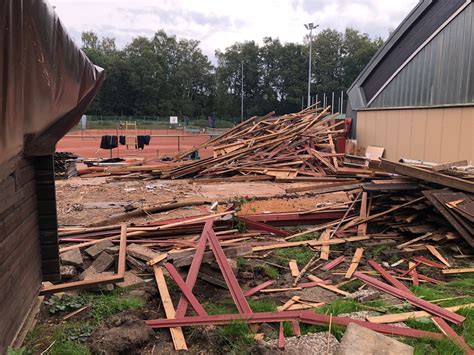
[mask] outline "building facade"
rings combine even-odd
[[[355,120],[357,145],[363,147],[373,145],[386,147],[385,157],[392,160],[408,158],[440,163],[465,159],[474,162],[474,5],[472,0],[422,0],[418,4],[387,40],[383,47],[379,50],[349,89],[349,113]]]

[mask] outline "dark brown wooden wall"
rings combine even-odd
[[[36,296],[42,280],[40,243],[39,239],[35,171],[32,160],[22,159],[14,160],[0,166],[0,208],[0,341],[0,353],[3,353],[10,344]]]
[[[54,174],[52,156],[47,157],[37,157],[29,159],[18,157],[0,166],[0,354],[5,353],[5,349],[9,346],[31,306],[33,301],[36,296],[43,280],[56,280],[59,276],[56,207],[55,201]]]

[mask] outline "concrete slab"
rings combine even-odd
[[[60,260],[62,265],[71,265],[82,269],[83,267],[83,259],[80,251],[77,247],[76,249],[72,249],[64,252],[60,254]]]
[[[410,355],[414,353],[414,348],[406,344],[400,342],[385,335],[376,332],[353,323],[351,323],[346,329],[346,331],[340,343],[337,355]]]

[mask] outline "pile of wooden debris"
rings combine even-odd
[[[60,248],[63,262],[81,257],[80,249],[84,249],[92,264],[80,275],[80,280],[62,284],[45,286],[41,292],[47,294],[111,284],[127,286],[144,281],[137,275],[154,274],[167,318],[147,320],[146,324],[154,328],[169,328],[176,349],[187,349],[186,341],[180,327],[228,324],[237,320],[249,323],[280,323],[278,346],[284,348],[283,321],[290,321],[295,335],[300,335],[299,323],[346,325],[353,323],[380,333],[409,337],[440,339],[446,336],[469,352],[469,347],[444,320],[460,325],[465,319],[454,311],[474,305],[468,304],[445,308],[417,297],[405,284],[444,284],[452,274],[473,273],[474,268],[466,263],[473,246],[473,183],[469,180],[435,171],[436,169],[382,160],[369,163],[372,174],[330,185],[324,184],[287,189],[287,197],[298,199],[300,191],[308,191],[310,196],[326,193],[342,193],[347,195],[346,201],[322,205],[302,212],[250,213],[253,209],[234,203],[212,204],[213,213],[140,225],[120,224],[86,228],[72,227],[60,229],[60,242],[68,244]],[[409,303],[422,311],[369,317],[364,320],[307,312],[326,304],[318,300],[298,296],[298,292],[311,288],[322,288],[341,297],[357,298],[356,293],[345,291],[344,286],[356,280],[363,283],[360,289],[378,290]],[[198,278],[217,287],[228,289],[237,309],[235,314],[209,315],[193,291]],[[275,312],[253,312],[247,300],[262,295],[293,293]],[[241,258],[277,268],[279,275],[290,275],[273,279],[258,279],[253,270],[240,270],[231,259]],[[442,333],[393,326],[386,323],[430,315]],[[313,257],[303,263],[291,259],[282,264],[282,259],[273,257],[277,251],[306,247]],[[180,207],[187,205],[174,203],[121,214],[121,220]],[[182,294],[175,311],[163,274],[173,279]],[[374,252],[382,246],[390,247],[382,256]],[[312,148],[304,149],[305,159],[311,155]],[[319,162],[330,161],[317,152]],[[442,250],[456,252],[449,259]],[[307,227],[302,231],[293,229],[294,225]],[[241,170],[245,160],[236,159]],[[383,178],[376,176],[375,170],[382,172]],[[110,272],[116,263],[117,273]],[[327,166],[319,171],[328,173]],[[194,314],[188,311],[190,305]]]

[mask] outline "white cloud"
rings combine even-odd
[[[342,31],[347,27],[352,27],[368,34],[373,37],[380,36],[386,38],[390,30],[394,29],[416,4],[417,0],[384,1],[376,0],[328,0],[324,1],[306,0],[242,0],[238,1],[208,0],[98,0],[50,0],[66,27],[79,44],[81,31],[92,30],[102,36],[110,36],[115,38],[118,45],[123,46],[137,36],[150,36],[159,29],[164,29],[167,33],[201,41],[201,48],[212,59],[215,49],[223,49],[238,41],[254,40],[260,43],[265,36],[277,37],[284,42],[301,42],[306,34],[303,24],[309,22],[319,23],[321,29],[332,28]]]

